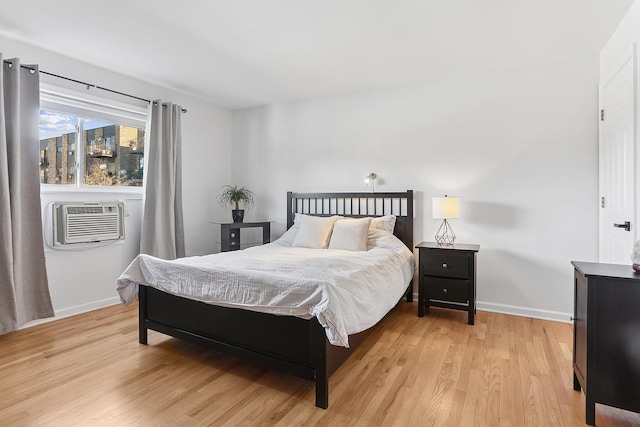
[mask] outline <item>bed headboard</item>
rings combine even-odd
[[[396,221],[394,233],[413,253],[413,189],[405,192],[385,192],[369,193],[365,192],[347,193],[303,193],[287,192],[287,230],[293,225],[295,213],[299,213],[320,216],[327,216],[338,215],[357,218],[369,216],[374,217],[388,215],[396,215]]]

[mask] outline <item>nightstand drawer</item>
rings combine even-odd
[[[431,277],[425,277],[426,290],[426,298],[430,300],[432,299],[447,302],[453,302],[457,303],[468,304],[469,298],[469,280],[444,279]]]
[[[468,279],[469,259],[465,254],[459,255],[461,254],[450,253],[444,254],[430,253],[426,256],[420,256],[420,270],[421,274],[434,276],[455,278],[460,279]]]

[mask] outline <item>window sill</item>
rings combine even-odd
[[[78,187],[71,185],[40,185],[40,194],[59,194],[63,193],[68,194],[117,194],[126,195],[132,198],[142,198],[144,193],[144,187],[106,187],[102,188],[98,187]]]

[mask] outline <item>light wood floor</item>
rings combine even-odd
[[[416,317],[416,304],[402,302],[374,329],[365,342],[330,379],[330,409],[315,408],[313,383],[254,365],[150,331],[148,347],[137,343],[137,307],[116,306],[0,336],[0,426],[50,426],[281,425],[341,425],[528,426],[563,426],[584,425],[584,396],[572,390],[572,325],[480,312],[473,327],[466,324],[466,313],[434,308],[425,318]],[[640,415],[598,405],[596,419],[598,426],[640,426]]]

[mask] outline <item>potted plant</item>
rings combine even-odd
[[[236,206],[232,211],[233,222],[243,222],[244,213],[244,209],[240,209],[240,202],[246,207],[253,205],[254,199],[254,193],[245,187],[240,187],[236,185],[224,185],[222,193],[218,196],[218,200],[221,206],[225,207],[228,206]]]

